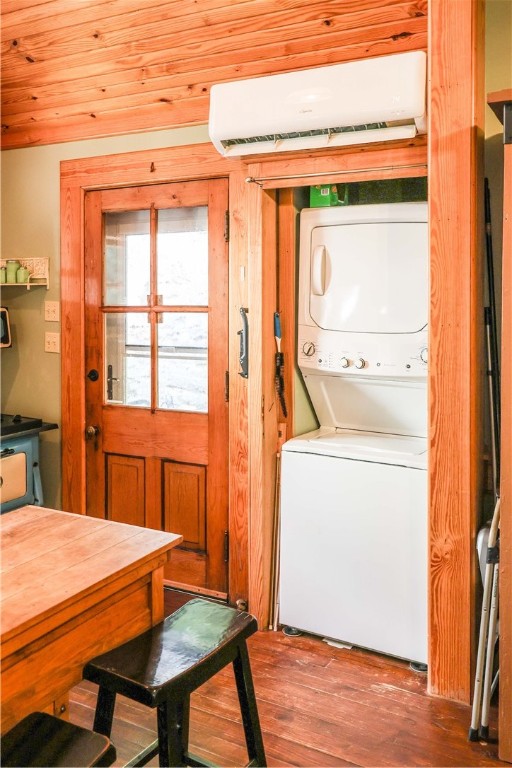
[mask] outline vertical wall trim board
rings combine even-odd
[[[475,74],[483,64],[482,28],[483,24],[483,3],[478,0],[455,2],[448,0],[431,0],[429,7],[430,124],[429,129],[429,208],[431,264],[431,299],[429,364],[430,460],[430,600],[429,631],[430,635],[429,688],[431,693],[469,703],[475,627],[474,589],[475,585],[475,537],[481,501],[481,342],[482,312],[480,183],[483,115],[481,83]]]

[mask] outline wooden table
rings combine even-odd
[[[67,691],[81,679],[83,663],[99,653],[112,648],[145,630],[163,618],[163,568],[170,556],[170,550],[183,540],[179,535],[33,506],[26,506],[0,516],[1,554],[1,731],[5,731],[31,711],[46,709],[64,717],[67,711]]]

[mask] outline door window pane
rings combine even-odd
[[[103,288],[104,304],[112,306],[138,306],[147,304],[147,296],[150,292],[150,212],[146,210],[104,214],[104,283]]]
[[[204,306],[208,305],[208,207],[194,207],[159,210],[157,230],[157,292],[161,297],[161,303],[165,305],[187,305]]]
[[[106,352],[105,369],[105,402],[132,406],[151,407],[151,374],[150,329],[147,313],[123,313],[121,314],[106,314],[105,319]]]
[[[207,412],[208,408],[208,315],[204,313],[167,313],[162,315],[162,322],[157,325],[158,339],[158,407],[163,409],[185,411]]]

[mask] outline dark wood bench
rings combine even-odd
[[[27,716],[9,731],[2,736],[1,745],[1,765],[5,768],[42,768],[50,766],[54,768],[91,768],[97,766],[111,766],[116,759],[116,750],[107,737],[90,731],[49,714],[37,712]]]

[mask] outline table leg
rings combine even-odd
[[[151,591],[151,604],[152,626],[163,620],[164,616],[164,589],[163,585],[164,571],[164,567],[162,566],[152,572]]]

